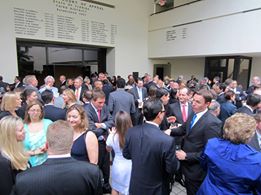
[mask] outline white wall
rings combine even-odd
[[[0,0],[0,22],[1,26],[0,33],[0,69],[1,67],[0,75],[2,75],[4,79],[4,81],[12,83],[14,82],[14,77],[19,74],[18,73],[17,63],[16,42],[14,32],[14,23],[12,19],[11,1]]]
[[[245,11],[252,9],[257,9],[261,7],[261,1],[257,0],[246,1],[244,0],[232,0],[228,1],[224,0],[206,0],[202,1],[174,9],[160,14],[156,14],[150,17],[149,34],[149,57],[154,58],[169,57],[192,56],[228,55],[242,54],[246,55],[252,53],[261,53],[261,41],[260,37],[261,31],[261,26],[257,25],[261,16],[261,10],[257,10],[250,12],[242,13]],[[181,26],[174,26],[195,21],[199,21],[198,22]]]
[[[107,57],[107,71],[112,75],[121,75],[125,77],[130,73],[139,71],[141,75],[147,72],[152,73],[152,67],[150,61],[148,58],[148,24],[149,16],[153,10],[153,4],[151,0],[125,0],[117,1],[107,0],[104,2],[115,5],[114,14],[107,17],[102,18],[107,22],[112,22],[117,25],[117,31],[115,47],[109,50]],[[13,0],[11,1],[1,0],[0,17],[1,26],[0,35],[0,52],[4,54],[0,56],[1,67],[8,66],[1,73],[4,77],[6,81],[10,82],[13,81],[14,76],[18,74],[16,58],[16,46],[14,30],[14,21],[13,8],[16,4],[23,7],[30,7],[33,5],[26,5],[26,3],[32,0],[23,0],[17,1]],[[40,2],[37,9],[41,10],[49,10],[48,6],[45,6],[45,1],[37,0]],[[97,14],[97,18],[101,19],[101,16]],[[46,5],[51,2],[48,0]],[[114,20],[114,15],[117,17]],[[45,36],[42,33],[41,36]]]
[[[149,14],[152,13],[151,7],[152,3],[151,0],[135,0],[129,1],[125,0],[116,2],[115,6],[118,11],[117,13],[119,17],[117,17],[115,22],[118,26],[116,48],[115,46],[115,51],[111,50],[108,52],[107,61],[108,66],[107,67],[108,73],[111,75],[122,75],[125,79],[129,73],[140,71],[139,72],[140,75],[144,75],[144,73],[148,72],[152,73],[152,67],[149,62],[148,57],[148,24]],[[115,71],[112,67],[115,61]],[[115,55],[115,59],[110,55]]]

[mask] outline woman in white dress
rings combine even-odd
[[[115,120],[115,129],[112,129],[108,137],[106,142],[108,151],[114,150],[115,154],[111,172],[112,185],[112,195],[117,195],[121,194],[125,195],[129,194],[129,186],[131,173],[131,169],[132,165],[131,160],[128,160],[123,157],[122,152],[125,142],[125,135],[127,131],[132,125],[131,119],[129,114],[128,113],[123,111],[119,111],[116,115]]]

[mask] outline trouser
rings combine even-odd
[[[110,159],[109,152],[107,152],[106,147],[106,142],[104,141],[100,141],[98,142],[99,144],[99,152],[98,165],[101,170],[103,174],[104,180],[104,185],[108,185],[109,184],[110,170]]]
[[[196,193],[198,190],[202,182],[200,181],[193,181],[189,179],[186,177],[185,178],[185,186],[187,193],[187,195],[196,195]]]

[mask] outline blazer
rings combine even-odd
[[[210,139],[203,154],[201,158],[201,164],[207,171],[207,175],[205,179],[197,193],[197,195],[216,194],[234,195],[235,194],[239,195],[254,194],[253,191],[256,191],[256,194],[261,194],[261,182],[260,178],[261,174],[261,154],[245,144],[234,144],[227,140],[215,138]]]
[[[183,125],[177,128],[171,130],[171,136],[178,136],[185,135],[183,144],[181,147],[184,152],[186,152],[186,160],[182,160],[182,171],[185,176],[193,181],[202,182],[205,176],[205,172],[203,170],[200,165],[200,157],[205,146],[208,140],[209,139],[215,137],[221,137],[221,132],[222,122],[216,117],[208,111],[194,124],[194,125],[190,130],[190,124],[192,120],[193,116],[192,114]]]
[[[242,106],[244,107],[240,107],[237,111],[237,113],[243,113],[253,116],[253,111],[248,108],[247,106]]]
[[[147,123],[133,127],[128,130],[126,136],[125,141],[125,145],[123,149],[123,156],[128,159],[132,159],[132,168],[131,175],[129,192],[133,195],[147,195],[151,194],[158,195],[167,195],[170,193],[169,186],[169,179],[175,172],[178,168],[178,161],[175,156],[175,143],[174,139],[164,133],[155,125]]]
[[[181,107],[180,106],[180,102],[177,102],[169,105],[168,113],[166,113],[168,117],[171,116],[175,116],[176,118],[176,122],[180,124],[183,124],[184,123],[182,115]],[[192,107],[190,103],[188,103],[188,113],[187,118],[188,120],[189,116],[193,114],[193,112]]]
[[[99,170],[98,166],[91,164],[87,162],[78,161],[70,157],[64,158],[49,159],[43,164],[29,169],[17,175],[16,182],[15,186],[13,190],[13,194],[22,195],[34,194],[41,195],[62,195],[83,194],[102,195],[102,177]]]
[[[139,97],[138,91],[136,86],[132,88],[128,91],[134,96],[134,100],[136,101],[140,98]],[[147,91],[145,87],[142,87],[142,99],[145,99],[148,95],[147,96]]]
[[[254,136],[253,136],[248,144],[250,146],[257,150],[259,152],[261,152],[261,150],[258,140],[257,133],[255,133]]]
[[[221,104],[220,107],[220,112],[219,119],[224,123],[227,118],[231,116],[237,111],[237,107],[231,102],[230,101],[226,101],[226,102]]]
[[[121,110],[125,111],[130,114],[134,114],[136,110],[134,100],[134,96],[129,93],[125,91],[123,90],[125,89],[117,89],[117,90],[111,93],[110,92],[108,104],[108,108],[113,117],[114,120],[117,112]]]
[[[10,161],[2,156],[0,152],[0,191],[1,195],[9,195],[15,182],[14,173],[13,175],[13,170],[12,170]]]
[[[98,117],[96,111],[91,103],[87,104],[85,104],[84,107],[86,113],[89,120],[89,129],[93,131],[96,135],[98,137],[102,135],[106,135],[107,137],[108,133],[107,130],[113,126],[114,124],[113,118],[112,117],[106,105],[104,105],[101,111],[101,121],[98,120]],[[99,128],[100,129],[96,128],[95,122],[96,123],[104,123],[106,126],[107,127],[103,129]]]
[[[59,108],[54,106],[55,105],[45,105],[44,108],[44,118],[52,120],[53,122],[59,120],[65,120],[66,114],[66,110],[64,109]]]

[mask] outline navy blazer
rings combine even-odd
[[[91,164],[87,162],[78,161],[70,157],[64,158],[49,159],[41,165],[31,168],[17,175],[16,182],[15,186],[13,190],[13,194],[22,195],[34,194],[41,195],[64,195],[83,194],[102,195],[102,177],[99,169],[97,165]]]
[[[59,108],[54,106],[55,105],[45,105],[44,108],[44,118],[49,119],[54,122],[54,121],[61,120],[65,120],[66,116],[66,110],[64,109]]]
[[[0,152],[0,191],[1,195],[9,195],[15,182],[14,173],[13,175],[13,170],[12,170],[10,161],[2,156]]]
[[[169,188],[169,179],[171,175],[175,173],[178,168],[178,161],[175,156],[175,143],[174,139],[164,133],[156,126],[152,124],[145,123],[128,129],[126,136],[125,145],[123,151],[123,156],[128,159],[132,159],[132,168],[130,184],[129,193],[135,195],[140,195],[144,194],[149,195],[155,194],[166,195],[170,193]]]
[[[98,116],[95,109],[93,107],[91,103],[87,104],[85,104],[84,107],[86,113],[89,120],[89,130],[92,130],[96,135],[98,137],[102,135],[106,135],[108,134],[107,130],[113,126],[114,124],[113,118],[112,117],[106,105],[106,103],[103,107],[101,111],[101,121],[98,120]],[[103,123],[106,125],[106,129],[97,128],[95,124],[96,123]]]
[[[184,135],[184,142],[182,146],[182,150],[186,153],[186,160],[182,160],[182,171],[185,176],[186,177],[194,181],[202,182],[205,176],[205,172],[203,170],[200,165],[200,157],[205,146],[208,140],[209,139],[215,137],[221,137],[221,132],[222,122],[215,116],[208,111],[194,124],[194,125],[190,130],[190,124],[192,120],[193,116],[192,114],[183,125],[177,128],[171,130],[171,136],[180,136]]]
[[[180,106],[180,102],[177,102],[169,105],[168,113],[166,113],[168,118],[170,116],[175,116],[176,118],[176,122],[180,124],[183,124],[184,123],[182,115],[181,107]],[[193,112],[192,107],[190,103],[188,103],[188,114],[187,119],[191,116],[189,115],[193,115]]]
[[[242,106],[244,107],[240,107],[237,111],[237,113],[243,113],[247,114],[251,116],[253,116],[253,111],[249,108],[246,106]]]
[[[227,118],[231,116],[237,111],[237,107],[231,102],[230,101],[226,101],[226,102],[221,104],[220,107],[220,112],[219,119],[224,123]]]
[[[255,133],[254,136],[253,136],[248,144],[249,145],[258,151],[261,152],[261,150],[258,140],[257,133]]]

